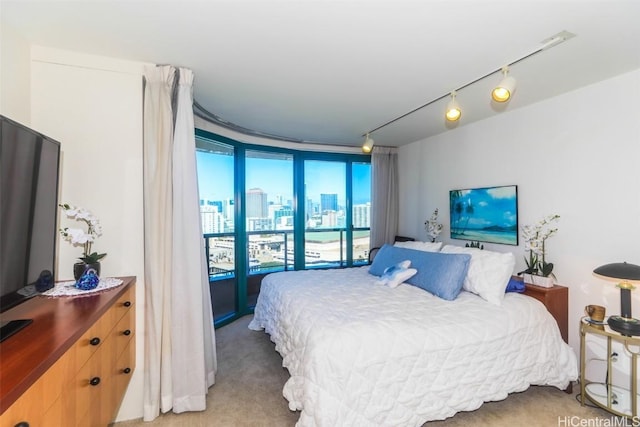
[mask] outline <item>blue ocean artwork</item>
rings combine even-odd
[[[517,199],[517,185],[503,186],[456,190],[450,190],[450,237],[456,239],[513,245],[518,245],[518,222]]]

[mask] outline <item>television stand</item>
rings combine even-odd
[[[0,342],[1,342],[13,335],[19,331],[33,322],[33,319],[20,319],[18,320],[3,321],[0,326]]]

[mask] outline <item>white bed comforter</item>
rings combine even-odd
[[[403,284],[394,289],[375,284],[377,277],[368,274],[368,266],[352,269],[284,272],[268,275],[263,281],[254,316],[248,328],[267,331],[291,376],[282,390],[291,410],[301,410],[298,426],[420,426],[426,421],[448,418],[457,412],[477,409],[484,401],[503,400],[508,393],[525,390],[531,385],[551,385],[563,389],[578,376],[575,353],[562,340],[554,319],[537,300],[518,294],[507,294],[501,306],[492,305],[473,294],[464,291],[455,301],[445,301],[413,286]]]

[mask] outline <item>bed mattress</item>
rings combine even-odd
[[[563,389],[578,376],[575,353],[562,340],[555,320],[540,302],[521,294],[507,294],[501,306],[494,305],[469,292],[463,292],[453,301],[445,301],[414,286],[403,284],[394,289],[376,284],[377,277],[368,274],[368,267],[333,270],[311,270],[274,273],[264,278],[250,328],[268,333],[291,376],[284,386],[283,395],[288,400],[290,409],[302,411],[297,426],[420,426],[426,421],[444,419],[458,412],[477,409],[484,401],[502,400],[511,392],[523,391],[531,385],[550,385]]]

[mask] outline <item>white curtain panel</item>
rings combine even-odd
[[[397,150],[394,148],[375,146],[372,152],[372,180],[370,242],[370,248],[380,247],[386,243],[393,243],[397,234],[399,213],[398,176],[398,169]]]
[[[209,387],[213,385],[216,367],[215,341],[208,273],[200,215],[196,162],[192,88],[193,80],[193,71],[180,67],[175,123],[173,150],[173,232],[172,307],[173,397],[173,412],[200,411],[206,409],[206,395]]]
[[[171,186],[173,123],[171,104],[171,95],[175,73],[173,66],[147,68],[145,72],[143,165],[145,268],[145,331],[144,411],[142,416],[146,422],[157,418],[161,409],[164,413],[171,408],[172,373],[171,328],[171,311],[172,247],[173,219]]]
[[[200,226],[192,103],[192,89],[193,75],[190,70],[182,70],[178,91],[175,128],[171,106],[176,69],[170,66],[150,67],[145,70],[144,131],[145,287],[145,322],[144,421],[152,421],[162,412],[180,412],[205,409],[207,388],[213,384],[216,370],[215,343],[203,238]]]

